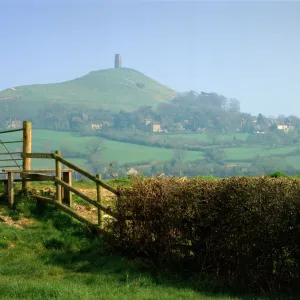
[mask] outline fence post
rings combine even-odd
[[[62,198],[67,204],[71,209],[73,205],[72,200],[72,192],[64,188],[62,188]],[[63,181],[72,186],[72,172],[70,171],[64,171],[64,170],[62,171],[63,177]]]
[[[10,208],[12,208],[14,204],[14,173],[10,172],[8,172],[8,204]]]
[[[102,188],[98,183],[96,184],[97,188],[97,202],[102,205]],[[98,225],[101,227],[99,228],[103,228],[103,212],[99,207],[98,210]],[[102,179],[102,175],[97,173],[96,178],[100,180]]]
[[[28,153],[31,153],[32,149],[32,123],[29,121],[24,121],[23,124],[23,171],[32,169],[31,168],[31,158],[27,158],[25,155]],[[22,180],[22,185],[24,191],[30,187],[30,181],[26,181],[25,179]]]
[[[62,203],[62,188],[60,184],[56,183],[56,200],[60,203]],[[56,171],[56,176],[60,181],[62,176],[62,171],[61,164],[57,159],[55,159]],[[61,151],[58,150],[54,152],[57,156],[61,156]]]

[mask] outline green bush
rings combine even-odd
[[[132,187],[119,187],[121,197],[116,206],[116,213],[120,216],[119,220],[114,220],[110,225],[122,248],[129,250],[137,255],[150,258],[160,263],[168,261],[180,263],[186,270],[212,276],[231,286],[235,284],[248,290],[273,290],[288,291],[298,288],[300,265],[300,180],[282,177],[272,178],[266,176],[258,178],[249,178],[239,177],[217,180],[177,178],[166,178],[132,179]]]
[[[0,241],[0,249],[5,249],[9,247],[9,243],[5,241]]]
[[[275,172],[274,172],[269,175],[271,178],[288,177],[287,176],[287,175],[282,172],[279,171]]]

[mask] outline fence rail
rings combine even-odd
[[[97,184],[108,190],[114,194],[118,196],[119,195],[118,191],[113,188],[104,182],[88,172],[71,162],[60,156],[61,155],[46,153],[29,153],[25,154],[22,154],[22,157],[30,158],[47,159],[55,159],[56,161],[61,163],[91,180]]]
[[[71,216],[74,216],[74,211],[71,209],[72,205],[72,193],[96,207],[98,210],[98,223],[92,226],[99,226],[103,229],[103,213],[115,218],[119,217],[110,209],[103,206],[102,201],[102,189],[106,189],[119,198],[120,195],[118,191],[101,180],[101,174],[93,175],[73,163],[62,157],[60,151],[56,151],[55,154],[51,153],[23,153],[21,157],[32,159],[54,159],[56,168],[50,171],[57,173],[53,176],[38,174],[32,174],[33,170],[28,172],[24,170],[21,174],[21,177],[27,180],[34,181],[54,181],[56,184],[56,192],[55,199],[53,199],[37,195],[35,197],[41,202],[52,203],[53,200],[57,202],[56,207],[61,208],[61,207],[68,208],[64,210],[66,213],[72,212]],[[97,200],[92,199],[71,185],[71,176],[67,174],[71,171],[75,171],[79,173],[92,181],[96,184]],[[62,164],[70,168],[71,169],[62,169]],[[90,221],[86,220],[84,223],[89,224]],[[68,204],[64,206],[63,201]],[[82,221],[82,215],[79,220]]]

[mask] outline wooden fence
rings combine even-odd
[[[117,217],[111,210],[103,205],[103,189],[108,190],[117,197],[119,197],[118,191],[101,180],[101,174],[93,175],[76,165],[62,157],[59,149],[54,153],[31,153],[32,147],[32,126],[30,121],[23,121],[23,128],[0,132],[0,134],[4,134],[19,131],[23,131],[23,140],[4,142],[0,141],[5,146],[6,143],[23,143],[23,151],[12,153],[7,150],[6,154],[10,155],[19,154],[22,158],[15,158],[7,159],[8,162],[12,160],[16,162],[22,160],[22,169],[18,164],[1,166],[3,168],[2,171],[8,178],[0,180],[4,184],[4,194],[7,195],[9,207],[13,207],[15,198],[14,195],[14,182],[22,182],[23,191],[29,191],[31,181],[53,181],[56,185],[56,192],[53,198],[46,197],[36,194],[34,196],[40,204],[44,203],[53,205],[80,221],[97,230],[103,232],[103,214],[105,213],[112,217]],[[72,209],[73,205],[72,198],[72,193],[93,205],[97,208],[98,214],[98,223],[95,224],[85,218]],[[95,183],[97,194],[97,199],[95,200],[84,194],[72,185],[72,173],[75,171],[89,179]],[[51,159],[55,160],[55,169],[49,169],[31,170],[31,159]],[[63,169],[61,165],[64,165],[70,169]],[[15,178],[15,174],[20,174],[20,178]],[[7,169],[18,166],[18,169]],[[56,175],[46,175],[51,173]]]
[[[1,158],[0,161],[1,175],[5,175],[5,179],[0,179],[0,182],[4,182],[4,192],[8,197],[8,202],[11,207],[14,200],[14,191],[13,183],[17,181],[21,181],[23,189],[29,188],[30,182],[20,178],[14,179],[14,174],[21,174],[22,170],[26,170],[30,171],[31,167],[31,162],[29,158],[21,158],[21,153],[30,153],[32,148],[32,123],[29,121],[24,121],[22,128],[8,130],[0,132],[0,136],[4,135],[7,136],[12,133],[18,132],[22,132],[22,139],[20,138],[17,140],[4,140],[0,139],[0,143],[3,147],[5,151],[0,153]],[[21,144],[22,151],[11,151],[7,145],[11,145],[12,144]],[[21,165],[18,161],[22,161]]]

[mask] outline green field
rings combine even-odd
[[[297,149],[297,147],[293,147],[277,148],[265,150],[264,148],[258,146],[258,147],[247,147],[228,148],[224,149],[225,154],[227,155],[227,159],[230,160],[243,160],[252,159],[258,156],[282,155],[287,155],[291,153]]]
[[[189,281],[180,280],[172,274],[166,276],[156,271],[156,275],[151,271],[151,267],[141,260],[129,260],[117,254],[105,249],[103,241],[92,237],[83,226],[66,215],[49,207],[43,214],[37,214],[34,204],[28,200],[22,200],[13,211],[0,204],[0,215],[1,219],[9,217],[10,221],[9,225],[0,223],[0,298],[10,300],[25,299],[29,300],[36,299],[74,299],[78,300],[97,299],[114,300],[118,299],[141,300],[194,299],[205,300],[264,299],[251,297],[239,297],[206,293],[199,280]]]
[[[248,135],[244,133],[239,133],[228,135],[216,135],[202,134],[198,133],[196,134],[167,134],[160,136],[159,137],[163,139],[164,138],[172,139],[185,138],[197,140],[202,141],[210,141],[214,139],[212,138],[216,138],[218,141],[227,140],[233,140],[235,136],[237,140],[245,141],[247,139]]]
[[[91,72],[83,77],[61,83],[32,85],[27,86],[13,87],[0,92],[0,99],[11,99],[15,98],[20,108],[28,113],[51,103],[57,103],[83,107],[101,107],[117,112],[123,109],[130,111],[144,105],[149,105],[153,106],[164,101],[170,101],[175,97],[176,93],[167,87],[162,85],[139,72],[131,69],[122,68],[120,69],[109,69]],[[142,83],[143,87],[139,87]]]
[[[286,162],[291,165],[295,167],[296,169],[300,169],[300,155],[293,155],[295,156],[290,156],[285,158]]]
[[[173,150],[153,147],[143,146],[132,144],[113,141],[95,137],[81,137],[79,133],[53,131],[47,130],[33,130],[32,137],[33,142],[32,151],[35,152],[44,152],[49,153],[62,148],[72,149],[72,151],[84,154],[87,152],[86,145],[95,141],[104,140],[103,144],[104,148],[103,153],[99,161],[107,164],[113,161],[116,161],[121,164],[128,163],[137,163],[147,161],[163,161],[170,160],[173,156]],[[34,159],[32,162],[32,166],[36,168],[54,168],[54,162],[50,160],[42,160]],[[186,161],[204,158],[202,152],[191,151],[187,151],[185,157]],[[84,167],[87,163],[86,159],[72,158],[71,161],[82,167]],[[21,132],[7,135],[6,141],[20,139]],[[15,146],[11,146],[8,148],[12,151],[18,150],[19,145]]]
[[[152,161],[166,161],[172,159],[174,152],[172,149],[167,149],[156,147],[143,146],[135,144],[126,143],[109,140],[103,138],[90,136],[86,137],[82,137],[79,133],[44,130],[33,130],[33,152],[41,152],[52,153],[56,150],[62,149],[62,155],[81,167],[88,168],[88,162],[85,157],[77,158],[70,158],[65,151],[70,150],[84,156],[87,152],[87,146],[96,143],[103,142],[103,149],[97,161],[107,165],[112,162],[118,162],[119,164],[132,163],[140,163]],[[295,167],[300,168],[300,163],[297,155],[288,156],[297,150],[297,147],[289,147],[266,149],[261,146],[245,147],[225,148],[224,150],[228,163],[240,162],[244,160],[254,159],[260,156],[264,156],[287,155],[286,161]],[[54,168],[54,160],[44,160],[33,159],[31,165],[35,168]],[[204,153],[199,151],[185,151],[184,157],[185,161],[190,161],[204,158]],[[2,138],[6,141],[17,140],[21,139],[21,132],[10,134]],[[173,139],[186,136],[189,138],[196,137],[200,137],[203,135],[195,135],[188,134],[184,135],[168,135],[167,138]],[[20,151],[20,144],[8,144],[10,151]],[[218,138],[228,139],[233,136],[219,136]],[[236,137],[242,139],[242,135]]]

